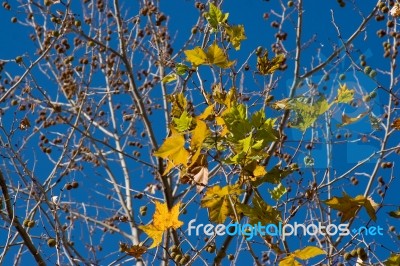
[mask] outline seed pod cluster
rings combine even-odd
[[[183,265],[187,264],[190,260],[190,255],[188,254],[183,254],[181,249],[178,246],[174,245],[172,246],[171,246],[169,250],[171,258],[176,262],[182,265]]]

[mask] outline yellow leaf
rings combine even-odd
[[[323,250],[317,247],[313,246],[308,246],[301,250],[297,250],[293,253],[295,257],[300,259],[303,260],[307,260],[311,258],[315,257],[319,255],[324,255],[325,253]]]
[[[338,94],[335,100],[338,103],[348,103],[352,101],[354,97],[354,90],[351,90],[347,88],[346,84],[341,85],[341,83],[338,90]]]
[[[157,246],[162,242],[162,238],[164,231],[157,228],[152,224],[148,224],[150,225],[140,226],[138,227],[145,232],[153,241],[151,247],[150,245],[149,249],[153,248]]]
[[[220,132],[220,136],[223,137],[228,133],[229,133],[229,130],[228,130],[224,120],[222,117],[218,116],[216,118],[216,123],[217,125],[222,127],[222,130]]]
[[[257,68],[259,72],[263,75],[266,75],[274,73],[280,66],[283,62],[285,58],[283,54],[279,54],[270,60],[269,61],[268,55],[268,51],[265,51],[263,56],[258,56],[257,59]]]
[[[226,26],[225,29],[226,33],[229,37],[229,40],[232,44],[235,49],[236,50],[240,50],[241,41],[245,40],[246,38],[243,25],[237,25],[233,26]]]
[[[214,42],[208,49],[207,52],[207,57],[208,61],[210,64],[214,64],[222,68],[228,68],[233,65],[234,61],[228,61],[227,57],[222,49]]]
[[[177,79],[177,75],[175,73],[171,73],[171,74],[164,76],[162,80],[163,83],[168,83],[176,80]]]
[[[199,47],[196,47],[192,50],[188,50],[184,51],[184,52],[186,56],[186,60],[190,62],[193,66],[194,67],[198,67],[198,66],[203,64],[207,64],[207,56],[205,52]]]
[[[343,110],[342,117],[342,123],[337,125],[337,127],[345,126],[356,122],[358,121],[368,114],[368,112],[364,112],[355,117],[349,117],[348,114],[347,116]]]
[[[279,101],[276,101],[272,106],[273,108],[278,110],[283,109],[290,109],[290,107],[289,98],[286,98]]]
[[[197,122],[197,124],[194,130],[193,130],[191,142],[191,148],[194,149],[200,149],[204,141],[210,134],[211,133],[206,123],[201,120],[197,119],[196,124]]]
[[[261,177],[265,175],[266,173],[267,175],[267,173],[264,166],[258,165],[256,165],[255,169],[253,171],[253,176],[257,177]]]
[[[155,212],[153,216],[153,220],[152,223],[144,226],[139,226],[139,228],[143,230],[149,237],[153,239],[153,244],[148,248],[153,248],[157,246],[161,243],[163,232],[170,228],[176,229],[182,226],[183,222],[179,221],[178,218],[179,214],[180,202],[174,206],[171,210],[168,210],[167,204],[156,201],[155,204]]]
[[[171,103],[172,105],[171,113],[172,117],[180,117],[185,110],[186,112],[187,106],[187,101],[183,93],[178,93],[176,94],[168,95],[168,99]]]
[[[199,115],[196,117],[197,119],[206,120],[206,119],[214,114],[214,104],[208,106],[207,107],[203,112],[203,113]]]
[[[201,206],[209,209],[209,217],[212,222],[220,223],[224,223],[227,216],[233,213],[230,199],[233,202],[237,201],[239,195],[243,192],[240,188],[240,185],[229,185],[221,188],[221,187],[217,185],[207,189],[207,191],[204,197],[201,201]]]
[[[302,266],[302,264],[295,260],[294,256],[290,255],[291,256],[286,257],[279,262],[279,266]]]
[[[185,146],[185,140],[183,136],[177,133],[176,133],[171,136],[172,137],[167,138],[159,149],[155,152],[154,151],[154,156],[160,157],[164,159],[168,159],[171,160],[175,167],[176,166],[180,164],[181,164],[185,166],[187,165],[187,161],[189,156],[189,152],[185,149],[184,144]]]
[[[182,226],[183,222],[179,221],[178,218],[179,214],[180,202],[174,206],[171,210],[168,210],[167,204],[156,201],[155,204],[155,212],[153,218],[153,224],[158,228],[162,230],[167,230],[165,229],[171,228],[176,229]]]

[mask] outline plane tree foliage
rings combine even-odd
[[[240,16],[231,1],[175,1],[54,1],[21,1],[2,2],[3,27],[9,27],[6,35],[18,35],[23,42],[16,51],[13,36],[3,36],[0,66],[0,157],[0,216],[0,264],[24,264],[35,261],[39,265],[159,265],[225,265],[252,261],[255,265],[400,265],[399,238],[395,226],[398,222],[400,205],[397,194],[400,126],[397,58],[400,34],[397,30],[400,5],[393,0],[362,3],[355,1],[326,2],[328,12],[323,21],[332,34],[329,38],[320,37],[308,24],[319,12],[316,1],[259,1],[264,8],[251,10],[254,17]],[[314,236],[257,235],[250,239],[245,234],[204,236],[189,234],[187,225],[193,218],[197,224],[295,224],[348,224],[350,235],[343,236],[321,233]],[[378,226],[383,228],[384,236],[380,238],[352,228]],[[249,24],[256,16],[263,19],[263,25]],[[343,16],[353,16],[351,25],[342,21]],[[192,15],[190,23],[183,20],[186,11]],[[251,37],[252,31],[259,31],[257,40]]]

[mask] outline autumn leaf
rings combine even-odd
[[[343,193],[343,197],[334,197],[323,202],[330,207],[334,209],[342,212],[342,216],[341,221],[342,223],[351,219],[355,217],[357,211],[360,207],[364,207],[372,220],[376,221],[376,215],[375,210],[371,204],[371,201],[367,198],[361,195],[351,199],[351,197],[345,193]]]
[[[368,112],[364,112],[355,117],[351,117],[345,114],[345,113],[343,110],[342,117],[342,123],[337,125],[337,127],[340,127],[348,125],[354,123],[358,121],[368,114]]]
[[[302,264],[296,260],[294,256],[290,256],[286,257],[279,262],[279,266],[302,266]]]
[[[303,249],[299,250],[297,250],[279,262],[279,266],[290,266],[297,265],[301,266],[302,264],[296,260],[296,258],[302,260],[307,260],[315,257],[320,255],[324,255],[325,253],[323,250],[317,247],[312,246],[308,246]]]
[[[302,131],[304,131],[311,126],[312,126],[319,116],[326,112],[330,107],[326,99],[322,95],[314,101],[309,102],[311,99],[308,97],[298,97],[289,101],[287,108],[295,112],[289,126],[298,128]]]
[[[281,184],[283,183],[279,183],[278,186],[274,187],[271,191],[270,189],[269,192],[272,198],[273,199],[277,201],[284,195],[287,191],[286,187]]]
[[[153,248],[157,246],[162,242],[162,238],[163,234],[166,230],[171,228],[173,229],[177,229],[183,225],[183,222],[178,220],[179,213],[180,203],[176,204],[171,210],[168,210],[167,204],[155,201],[155,214],[154,212],[152,223],[144,226],[139,226],[139,228],[143,230],[149,237],[153,239],[153,243],[149,248]]]
[[[283,54],[279,54],[271,59],[271,61],[268,57],[268,51],[264,51],[264,55],[260,56],[257,57],[257,68],[259,72],[263,75],[273,74],[276,70],[278,70],[280,66],[283,62],[285,58]]]
[[[315,257],[319,255],[324,255],[325,253],[323,250],[317,247],[313,246],[308,246],[303,249],[299,250],[297,250],[293,253],[295,257],[300,259],[303,260],[307,260],[311,258]]]
[[[208,64],[210,65],[213,64],[219,67],[224,68],[228,68],[234,64],[234,61],[229,61],[222,48],[218,47],[218,45],[214,42],[213,44],[208,47],[207,52],[203,51],[200,47],[196,47],[192,50],[185,50],[186,60],[190,62],[193,66],[193,67],[197,67],[201,65]]]
[[[394,218],[400,218],[400,207],[399,210],[395,211],[393,211],[389,212],[389,215]]]
[[[168,100],[171,102],[172,106],[171,113],[172,117],[180,117],[185,110],[186,112],[187,104],[187,100],[184,95],[183,93],[176,93],[178,94],[168,95]]]
[[[233,214],[232,209],[231,202],[229,198],[230,197],[233,203],[237,201],[238,197],[244,190],[241,190],[239,185],[229,185],[221,188],[221,187],[217,185],[207,189],[203,199],[201,201],[201,206],[204,208],[208,208],[209,213],[209,217],[212,222],[223,224],[227,216]]]
[[[165,83],[169,83],[176,80],[177,79],[177,75],[174,73],[170,73],[172,74],[169,74],[163,77],[162,82]]]
[[[200,168],[197,174],[194,175],[193,179],[196,184],[196,192],[199,193],[207,186],[208,182],[209,172],[207,167],[200,167]]]
[[[234,64],[234,61],[228,61],[227,57],[222,49],[214,42],[208,49],[207,52],[207,57],[209,64],[213,64],[218,66],[219,67],[224,68],[228,68]]]
[[[185,112],[184,110],[179,118],[175,117],[174,116],[173,120],[176,126],[175,128],[180,132],[182,132],[186,131],[191,127],[192,121],[192,117],[185,109]]]
[[[385,266],[396,266],[400,265],[400,254],[391,254],[390,256],[384,263]]]
[[[400,130],[400,118],[396,118],[393,122],[391,126],[397,130]]]
[[[246,38],[243,25],[236,25],[232,26],[226,26],[225,29],[226,34],[229,36],[229,41],[235,49],[236,50],[240,50],[240,46],[242,41],[246,39]]]
[[[222,12],[218,7],[211,3],[209,5],[209,9],[208,13],[205,13],[205,17],[208,22],[210,25],[213,31],[217,31],[218,29],[218,25],[226,22],[229,15],[229,13],[222,13]]]
[[[346,84],[341,85],[341,83],[338,90],[338,94],[335,100],[336,103],[348,103],[352,101],[354,97],[354,90],[351,90],[347,88]]]
[[[154,156],[161,157],[161,158],[170,160],[173,165],[173,166],[177,166],[181,164],[185,166],[186,166],[188,162],[189,152],[185,149],[184,144],[185,146],[185,141],[184,136],[178,133],[174,133],[168,138],[167,138],[158,150],[154,152]]]
[[[193,66],[193,67],[197,67],[203,64],[207,64],[207,55],[200,47],[196,47],[192,50],[185,50],[184,52],[186,56],[186,60],[190,62]]]
[[[120,251],[125,253],[128,255],[135,257],[136,259],[141,257],[147,250],[148,249],[144,246],[140,245],[136,245],[128,246],[128,245],[124,243],[120,243]]]

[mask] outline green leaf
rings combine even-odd
[[[176,64],[175,71],[176,69],[176,74],[181,76],[185,74],[189,69],[190,68],[186,65],[181,63],[177,63],[179,64]]]
[[[257,224],[259,221],[262,224],[277,224],[282,221],[281,214],[278,210],[271,206],[266,203],[263,199],[258,196],[254,196],[252,202],[251,208],[249,205],[240,203],[237,208],[238,212],[242,212],[245,216],[249,217],[249,224]]]
[[[308,155],[306,155],[303,160],[305,165],[305,166],[309,167],[313,167],[314,165],[314,158]]]
[[[294,171],[290,169],[286,170],[281,169],[281,165],[279,164],[275,166],[269,171],[268,171],[266,175],[260,179],[257,180],[253,182],[252,183],[253,186],[258,186],[261,184],[266,182],[274,184],[280,184],[281,180],[293,172]]]
[[[354,90],[351,90],[347,88],[346,84],[341,85],[341,83],[338,90],[338,94],[335,100],[336,103],[347,103],[351,102],[354,98]]]
[[[283,183],[279,183],[274,189],[268,191],[271,195],[272,199],[276,200],[277,202],[287,191],[286,187],[281,184]]]
[[[240,185],[229,185],[221,188],[221,187],[217,185],[210,188],[208,188],[201,202],[201,206],[204,208],[208,208],[210,221],[221,224],[225,222],[227,216],[233,214],[233,210],[231,205],[231,201],[235,204],[238,200],[238,196],[244,192],[240,189]]]
[[[319,255],[324,255],[325,253],[323,250],[317,247],[313,246],[308,246],[301,250],[297,250],[293,253],[295,257],[300,259],[303,260],[307,260],[311,258],[315,257]]]
[[[192,50],[185,50],[184,52],[186,56],[186,60],[190,62],[193,66],[193,67],[197,67],[203,64],[207,64],[208,62],[207,55],[200,47],[196,47]]]
[[[382,129],[380,123],[379,119],[377,117],[370,113],[369,116],[370,123],[372,128],[375,130],[380,130]]]
[[[218,7],[211,3],[209,5],[209,12],[205,14],[205,17],[214,32],[218,30],[218,25],[226,22],[229,15],[229,13],[222,13],[222,12]]]
[[[237,25],[231,26],[227,25],[225,28],[225,31],[226,33],[229,37],[229,42],[231,43],[235,50],[240,50],[241,42],[246,39],[244,28],[244,26],[242,25]]]
[[[193,117],[185,110],[185,112],[184,110],[179,118],[173,118],[173,120],[176,126],[174,127],[180,132],[182,132],[188,130],[191,126]]]
[[[251,131],[251,126],[248,120],[247,119],[247,109],[245,105],[241,104],[237,105],[235,105],[230,108],[222,117],[224,121],[228,131],[232,134],[232,141],[236,141],[237,142],[245,138],[247,134]]]
[[[305,131],[309,127],[317,120],[317,118],[328,110],[330,106],[324,97],[320,96],[318,100],[313,103],[305,102],[312,99],[305,97],[299,97],[294,99],[290,101],[286,107],[294,111],[295,115],[290,124],[293,127],[299,128],[301,131]]]
[[[169,74],[163,77],[162,82],[164,83],[168,83],[176,80],[177,79],[177,75],[174,73],[170,73],[172,74]]]
[[[396,266],[400,265],[400,254],[391,254],[391,255],[384,263],[385,266]]]

